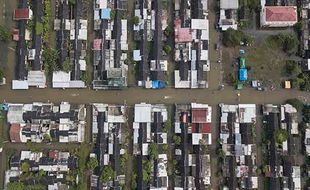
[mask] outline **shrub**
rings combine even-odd
[[[286,130],[282,129],[277,129],[275,132],[274,136],[277,143],[280,144],[281,144],[288,139],[288,134]]]
[[[134,25],[138,25],[139,23],[139,17],[138,16],[134,16],[132,19],[132,21]]]

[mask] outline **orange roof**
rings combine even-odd
[[[265,7],[266,15],[266,21],[271,22],[292,22],[297,21],[297,8],[294,6],[267,6]]]
[[[21,142],[20,137],[20,133],[21,129],[20,124],[11,124],[9,134],[10,134],[10,138],[12,142]]]

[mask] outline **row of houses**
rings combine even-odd
[[[161,190],[168,189],[168,175],[167,171],[168,157],[167,152],[164,147],[168,145],[168,138],[167,133],[164,129],[168,121],[168,111],[165,105],[158,104],[154,105],[143,103],[139,104],[136,104],[134,108],[133,135],[133,153],[135,157],[137,165],[136,171],[143,171],[137,173],[137,189],[144,189],[148,188]]]
[[[9,127],[9,131],[10,141],[16,143],[36,142],[37,143],[54,141],[63,143],[76,142],[84,142],[84,137],[86,121],[86,110],[85,105],[72,105],[67,102],[62,102],[59,106],[52,103],[35,102],[31,104],[8,104],[7,116],[7,120]]]
[[[207,189],[211,187],[211,170],[210,155],[208,146],[212,145],[212,130],[211,126],[212,118],[212,109],[210,105],[205,104],[191,103],[193,104],[176,105],[175,109],[174,124],[174,134],[175,148],[173,156],[177,162],[176,167],[174,184],[175,190],[192,189]],[[180,142],[175,142],[180,138]]]
[[[127,122],[127,108],[123,105],[111,105],[105,104],[97,103],[92,105],[92,133],[93,141],[95,145],[94,152],[89,156],[97,159],[99,164],[99,168],[95,170],[91,176],[91,189],[120,189],[125,183],[125,168],[124,162],[126,151],[124,147],[125,143],[126,137],[124,133]],[[111,168],[115,175],[109,180],[105,181],[100,179],[102,173],[105,168]]]
[[[174,78],[175,88],[208,88],[207,76],[207,72],[210,71],[209,48],[209,32],[208,9],[208,0],[188,1],[176,0],[174,8],[175,8],[174,33],[174,41],[175,45],[174,50],[174,57],[176,66],[176,70],[174,72]]]
[[[167,22],[167,11],[162,8],[162,1],[150,0],[135,0],[135,6],[134,15],[139,21],[133,25],[134,40],[138,45],[133,52],[133,59],[138,65],[138,86],[141,86],[145,88],[151,88],[155,89],[162,88],[166,87],[164,73],[168,72],[168,62],[163,55],[163,44],[166,39],[164,35],[163,36],[163,31],[168,27]]]
[[[153,104],[141,103],[134,105],[133,122],[131,126],[133,131],[132,141],[133,141],[134,168],[134,179],[137,189],[156,189],[161,190],[168,189],[171,184],[177,190],[184,189],[207,188],[211,187],[211,160],[208,146],[212,144],[212,136],[211,121],[212,109],[209,105],[195,103],[175,106],[175,121],[172,123],[168,109],[164,104]],[[130,110],[124,105],[112,105],[96,103],[92,105],[92,135],[95,146],[94,150],[90,157],[98,159],[99,166],[94,171],[91,180],[91,189],[107,189],[112,188],[119,189],[125,184],[126,156],[127,153],[125,148],[127,143],[126,138],[126,127],[130,127],[127,114]],[[176,160],[174,173],[176,177],[173,185],[168,176],[168,157],[169,147],[171,143],[175,145],[172,156]],[[106,181],[102,181],[102,172],[108,168],[114,175]],[[168,137],[168,131],[170,131],[175,135],[172,137]]]
[[[289,1],[284,1],[284,5],[276,4],[272,1],[260,0],[260,26],[263,28],[271,28],[290,27],[295,25],[298,21],[297,6]],[[236,30],[238,29],[238,17],[238,11],[241,7],[239,5],[239,0],[220,0],[220,12],[218,26],[223,32],[230,28]],[[307,6],[305,3],[305,9]],[[308,0],[304,1],[305,2]]]
[[[86,88],[85,80],[87,73],[87,53],[88,22],[87,17],[87,8],[83,1],[84,0],[67,1],[69,0],[57,0],[55,4],[56,13],[54,23],[54,29],[56,32],[56,44],[58,53],[57,60],[58,69],[53,71],[52,82],[52,88]]]
[[[64,152],[53,150],[46,152],[35,152],[24,150],[18,154],[14,155],[10,158],[9,165],[9,169],[5,173],[4,189],[7,189],[10,183],[22,183],[23,185],[28,187],[38,185],[42,186],[46,189],[51,190],[69,189],[68,182],[66,178],[72,170],[77,169],[77,157],[73,156],[68,152]],[[31,173],[32,175],[24,174],[26,173]],[[28,175],[26,178],[23,176]]]
[[[264,172],[265,176],[269,182],[271,189],[291,189],[298,190],[303,188],[301,178],[301,167],[302,163],[299,158],[304,157],[301,153],[301,144],[300,133],[298,126],[297,114],[297,110],[293,106],[288,104],[282,105],[276,105],[268,104],[263,106],[264,122],[265,137],[267,145],[265,145],[267,149],[267,153],[264,155],[267,162],[264,168]]]
[[[255,129],[256,115],[256,104],[245,104],[233,105],[221,104],[220,107],[221,111],[220,122],[220,145],[222,153],[222,161],[221,170],[223,174],[223,181],[224,189],[258,189],[258,176],[256,172],[257,165],[256,160],[257,160],[256,149]]]
[[[13,18],[17,23],[18,28],[14,30],[13,35],[13,40],[17,42],[16,53],[17,51],[17,58],[16,67],[15,78],[12,82],[12,89],[27,89],[30,87],[46,88],[46,77],[43,69],[42,52],[42,44],[43,46],[42,37],[42,27],[43,5],[43,1],[41,0],[32,2],[32,7],[35,11],[32,10],[27,0],[21,0],[18,8],[14,10]]]
[[[126,64],[128,48],[128,43],[127,14],[127,1],[121,0],[94,0],[94,24],[95,38],[93,42],[93,65],[94,69],[93,76],[93,89],[120,89],[127,87],[127,83],[128,65]]]

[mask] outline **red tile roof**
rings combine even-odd
[[[101,48],[102,39],[94,39],[93,45],[93,49],[96,50],[100,50]]]
[[[174,27],[175,35],[175,41],[176,43],[185,42],[191,42],[192,40],[192,32],[190,28],[181,28],[181,21],[180,19],[176,19],[174,22],[175,28]]]
[[[21,142],[20,137],[20,133],[21,129],[20,124],[11,124],[9,134],[10,134],[10,138],[12,142]]]
[[[49,157],[55,160],[59,159],[58,158],[58,151],[50,151],[49,153]]]
[[[192,109],[192,123],[207,123],[207,121],[208,109],[206,108],[194,108],[196,109]]]
[[[30,12],[29,8],[21,8],[19,9],[15,9],[14,12],[14,20],[28,20],[30,16]]]
[[[192,124],[192,127],[191,132],[193,133],[197,133],[206,134],[211,133],[211,124],[209,123],[204,123],[200,124]]]
[[[267,6],[265,7],[266,15],[266,21],[269,22],[286,22],[284,21],[290,22],[297,21],[297,8],[294,6]]]

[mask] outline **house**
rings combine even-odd
[[[304,143],[306,148],[306,152],[309,157],[310,155],[310,128],[307,128],[305,131],[305,138]]]
[[[73,156],[68,152],[63,152],[55,150],[51,150],[47,152],[35,152],[22,150],[17,156],[17,154],[12,156],[9,163],[9,169],[5,172],[5,176],[4,189],[7,189],[8,184],[12,182],[21,182],[29,185],[30,181],[35,184],[39,184],[43,186],[49,190],[68,190],[69,188],[66,182],[67,182],[66,176],[73,170],[77,170],[77,157]],[[31,175],[25,180],[21,181],[23,164],[25,164],[26,162],[29,166],[29,172]],[[40,172],[45,172],[39,179],[35,176]]]
[[[127,66],[128,37],[127,20],[122,18],[121,16],[114,16],[125,14],[125,10],[119,8],[123,4],[120,2],[118,3],[114,0],[109,3],[105,0],[106,1],[94,1],[94,23],[95,39],[93,43],[93,69],[94,67],[92,87],[97,90],[102,89],[122,89],[127,86],[128,64]],[[115,7],[114,4],[117,4],[118,8]]]
[[[11,142],[17,142],[25,143],[29,141],[39,143],[45,141],[57,141],[62,143],[73,142],[84,142],[84,138],[86,118],[86,109],[84,105],[71,105],[67,102],[63,102],[59,105],[55,105],[51,103],[44,103],[37,102],[30,104],[8,104],[7,119],[9,126],[9,133]]]
[[[134,110],[133,135],[133,153],[137,160],[137,164],[138,170],[142,170],[146,163],[151,164],[153,163],[154,165],[150,174],[149,173],[151,180],[147,181],[143,180],[143,176],[142,172],[139,172],[137,178],[137,189],[145,189],[146,187],[150,187],[150,189],[159,190],[168,190],[168,176],[166,164],[167,162],[167,152],[162,150],[168,144],[167,137],[167,133],[164,129],[166,126],[166,122],[168,122],[168,113],[167,108],[163,105],[159,104],[153,105],[151,104],[141,103],[135,105]],[[158,150],[158,157],[152,157],[153,152],[152,150]],[[153,172],[158,175],[152,175]]]
[[[189,104],[179,104],[175,106],[175,114],[174,127],[175,137],[173,138],[175,142],[175,154],[174,159],[177,161],[178,171],[182,171],[178,174],[176,174],[174,182],[175,189],[186,189],[190,188],[194,189],[199,187],[206,189],[210,187],[211,183],[211,172],[210,155],[201,149],[207,150],[209,145],[212,143],[211,138],[212,133],[211,122],[212,108],[208,104],[194,103]],[[195,171],[197,172],[190,172]]]
[[[219,27],[222,31],[226,31],[229,28],[233,28],[231,29],[237,30],[237,11],[239,7],[239,1],[237,0],[220,0],[220,14],[219,23]]]
[[[209,70],[210,72],[209,49],[209,28],[207,0],[200,0],[195,3],[188,2],[188,3],[177,1],[175,3],[175,18],[174,22],[175,42],[174,53],[175,61],[179,68],[174,71],[174,80],[175,88],[208,88],[208,83],[206,79],[206,75]],[[184,4],[181,7],[182,2]],[[185,13],[185,15],[181,15]]]
[[[221,113],[220,122],[220,138],[221,150],[225,156],[224,157],[224,163],[222,167],[224,178],[224,187],[231,189],[254,189],[258,188],[258,178],[257,174],[252,171],[256,168],[256,147],[254,135],[255,131],[256,113],[256,104],[246,104],[232,105],[220,104]],[[241,183],[237,183],[238,180]]]
[[[121,162],[123,158],[126,151],[123,147],[126,146],[125,130],[127,119],[126,115],[127,113],[126,106],[122,105],[113,105],[98,103],[94,103],[92,106],[92,138],[96,145],[95,149],[96,155],[95,153],[91,153],[90,157],[98,158],[98,162],[101,169],[94,171],[93,175],[92,175],[90,180],[94,182],[97,181],[97,183],[93,183],[92,187],[95,189],[109,188],[113,188],[117,189],[124,185],[125,177],[125,169]],[[108,183],[98,183],[98,179],[104,167],[111,167],[115,173],[117,179],[113,179]]]
[[[287,27],[292,26],[298,22],[297,15],[297,7],[295,6],[263,6],[261,12],[261,26],[264,27]]]
[[[14,14],[13,19],[17,21],[22,20],[27,20],[31,19],[31,18],[33,14],[31,9],[27,8],[18,8],[20,9],[16,9],[14,10]]]

